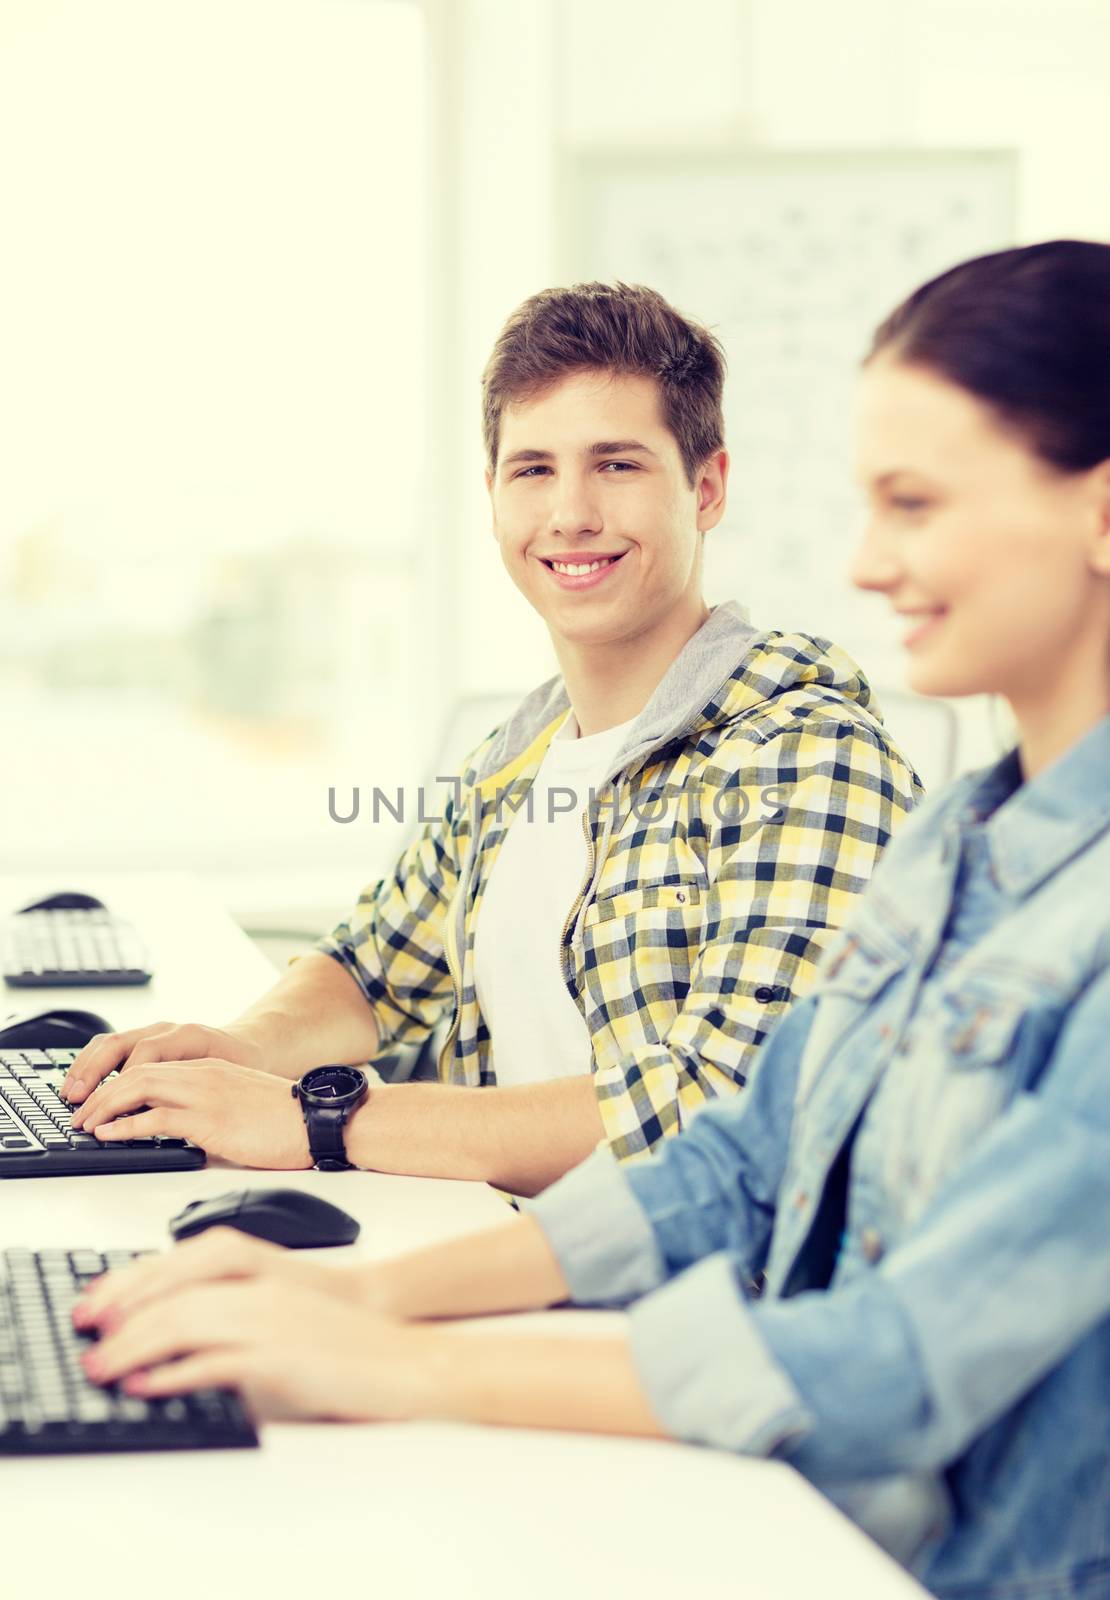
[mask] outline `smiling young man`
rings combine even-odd
[[[724,513],[729,461],[723,445],[721,351],[715,339],[646,288],[593,284],[542,292],[522,304],[502,331],[484,375],[483,414],[493,529],[509,576],[547,624],[560,668],[471,754],[456,798],[404,853],[392,874],[365,889],[350,917],[244,1015],[224,1029],[162,1024],[95,1040],[74,1064],[65,1091],[82,1105],[73,1120],[106,1140],[162,1131],[247,1165],[310,1166],[306,1116],[288,1084],[321,1063],[364,1063],[392,1045],[423,1039],[450,1016],[438,1084],[375,1085],[347,1114],[340,1158],[373,1170],[479,1179],[528,1195],[542,1189],[604,1142],[621,1159],[643,1155],[708,1101],[744,1086],[770,1025],[811,982],[817,961],[918,792],[917,778],[886,735],[862,673],[837,647],[805,635],[756,631],[735,605],[706,606],[702,585],[703,542]],[[312,1080],[334,1097],[343,1079]],[[118,1064],[123,1074],[95,1087]]]

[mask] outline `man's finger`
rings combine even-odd
[[[172,1030],[172,1024],[161,1022],[119,1032],[96,1035],[79,1053],[70,1067],[62,1086],[62,1096],[72,1102],[81,1101],[111,1072],[126,1062],[135,1046],[143,1039]]]
[[[138,1066],[177,1060],[193,1061],[209,1054],[209,1030],[197,1025],[186,1025],[169,1027],[156,1033],[149,1032],[135,1042],[126,1064],[129,1071]]]
[[[96,1132],[96,1127],[144,1106],[166,1105],[181,1109],[197,1104],[199,1087],[205,1080],[193,1070],[211,1063],[172,1061],[138,1067],[100,1087],[71,1117],[71,1128]]]
[[[190,1138],[190,1133],[186,1131],[191,1125],[190,1121],[180,1110],[159,1107],[128,1116],[121,1116],[110,1122],[102,1123],[93,1130],[94,1136],[104,1142],[117,1142],[138,1139],[151,1139],[157,1136],[169,1138]]]
[[[118,1079],[100,1087],[71,1115],[70,1126],[75,1131],[95,1131],[96,1126],[112,1120],[117,1115],[147,1103],[141,1089],[137,1100],[133,1098],[135,1087],[132,1076],[131,1083]]]

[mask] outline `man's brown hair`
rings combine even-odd
[[[496,342],[482,379],[484,441],[490,470],[496,469],[501,418],[505,405],[533,399],[572,373],[588,370],[651,377],[658,383],[664,421],[676,440],[689,483],[693,485],[697,468],[724,445],[722,393],[726,357],[718,340],[707,329],[681,315],[658,292],[643,286],[595,282],[545,290],[530,297],[509,317]]]

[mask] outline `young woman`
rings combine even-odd
[[[739,1101],[711,1106],[652,1160],[622,1168],[599,1152],[500,1229],[351,1274],[316,1268],[238,1235],[213,1234],[94,1285],[76,1316],[105,1334],[87,1360],[94,1376],[149,1396],[216,1382],[240,1385],[310,1414],[366,1418],[428,1416],[671,1436],[789,1460],[942,1595],[1038,1598],[1110,1596],[1110,502],[1110,246],[1065,241],[997,254],[962,265],[919,290],[880,327],[864,371],[858,466],[872,509],[853,577],[906,615],[911,684],[922,693],[1005,695],[1020,730],[1015,751],[936,798],[896,837],[811,997],[795,1006],[768,1041],[753,1084]],[[629,1306],[624,1337],[590,1340],[468,1335],[464,1363],[453,1332],[417,1320],[567,1302]]]

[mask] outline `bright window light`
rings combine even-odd
[[[0,19],[0,142],[5,231],[0,318],[0,717],[6,748],[0,864],[61,870],[62,863],[259,868],[326,857],[343,843],[327,815],[327,785],[351,778],[405,781],[412,596],[425,399],[425,38],[421,8],[404,0],[9,0]]]

